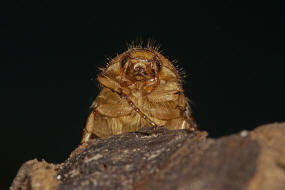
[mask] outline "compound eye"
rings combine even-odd
[[[127,61],[127,57],[126,56],[122,58],[121,62],[121,66],[123,69]]]
[[[157,60],[156,59],[155,63],[158,70],[159,72],[161,69],[161,63]]]

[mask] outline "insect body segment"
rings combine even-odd
[[[191,110],[180,83],[181,80],[177,71],[170,61],[163,56],[157,51],[151,48],[131,48],[113,59],[97,78],[102,88],[99,94],[91,106],[92,110],[87,120],[82,139],[82,143],[86,142],[93,136],[102,137],[102,138],[127,132],[136,131],[147,126],[164,126],[171,130],[182,129],[195,130],[196,125],[191,116]]]

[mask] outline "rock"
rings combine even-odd
[[[14,190],[54,189],[58,190],[81,189],[167,189],[222,190],[239,190],[243,189],[252,190],[285,190],[285,123],[275,123],[261,126],[252,131],[244,131],[230,136],[214,139],[207,138],[207,133],[199,131],[192,133],[183,130],[171,131],[161,127],[156,130],[149,128],[136,132],[119,135],[104,139],[95,139],[77,148],[64,163],[57,165],[49,164],[35,160],[29,161],[23,164],[9,189]]]
[[[57,188],[59,183],[59,181],[55,178],[56,176],[55,165],[46,163],[45,161],[39,162],[39,161],[35,159],[33,160],[28,161],[22,165],[10,188],[10,190],[31,190],[29,189],[38,190],[52,190]]]

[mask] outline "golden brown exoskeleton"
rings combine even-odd
[[[196,125],[191,116],[191,110],[187,100],[184,96],[180,77],[178,72],[171,62],[167,59],[154,48],[136,48],[132,47],[125,52],[117,56],[103,69],[101,74],[96,78],[102,87],[101,91],[92,104],[92,110],[86,122],[81,143],[87,142],[93,136],[102,137],[102,138],[127,132],[136,131],[147,126],[164,126],[171,130],[182,129],[186,129],[194,131],[196,129]]]

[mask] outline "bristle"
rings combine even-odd
[[[177,59],[176,59],[172,61],[173,64],[176,68],[181,78],[185,78],[186,74],[185,71]]]
[[[160,53],[161,46],[160,45],[158,42],[152,39],[148,39],[146,43],[146,48],[152,49]]]
[[[98,67],[98,69],[101,73],[102,72],[107,68],[105,67]]]
[[[108,63],[107,64],[113,60],[114,59],[110,57],[106,57],[106,59]]]
[[[136,48],[142,48],[143,46],[143,40],[139,39],[132,41],[129,43],[127,43],[127,50],[133,49]]]
[[[161,53],[160,45],[154,40],[152,39],[145,40],[139,39],[132,41],[129,43],[127,43],[127,50],[139,48],[147,49],[151,49],[156,51],[160,53]]]

